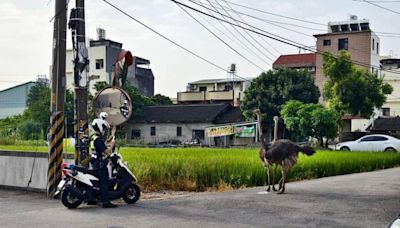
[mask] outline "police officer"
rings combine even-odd
[[[111,140],[108,147],[107,147],[103,138],[105,131],[110,128],[109,124],[106,120],[108,115],[104,112],[100,113],[100,118],[93,120],[92,125],[95,132],[91,138],[90,145],[92,152],[92,156],[91,163],[94,169],[98,171],[100,182],[100,189],[102,205],[103,208],[111,208],[117,206],[110,202],[108,198],[109,180],[109,176],[107,166],[107,162],[103,160],[103,156],[111,153],[115,144],[114,140]]]

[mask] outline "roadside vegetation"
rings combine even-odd
[[[176,190],[202,191],[209,190],[223,190],[233,188],[260,186],[264,185],[265,179],[264,169],[258,157],[258,149],[232,149],[186,148],[163,149],[157,148],[121,148],[121,153],[139,180],[139,183],[147,190],[161,190],[165,189]],[[318,151],[315,155],[308,157],[300,154],[299,161],[290,173],[288,177],[289,181],[294,181],[346,174],[370,171],[400,166],[400,153],[374,152],[350,152],[328,151]],[[280,172],[278,167],[276,182],[280,176]]]
[[[223,191],[229,189],[258,186],[263,186],[265,181],[264,168],[258,157],[258,149],[226,149],[204,148],[141,148],[121,147],[120,151],[123,157],[138,179],[141,186],[147,191],[171,190],[194,191]],[[288,181],[297,181],[339,175],[371,171],[400,166],[400,152],[350,152],[318,150],[316,154],[310,157],[300,154],[298,163],[289,174]],[[29,141],[22,145],[0,145],[0,150],[40,152],[46,153],[49,148],[42,144],[36,148],[36,141]],[[65,147],[64,152],[73,153],[73,147]],[[276,181],[280,178],[280,171],[278,167]]]

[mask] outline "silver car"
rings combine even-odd
[[[364,136],[362,137],[357,140],[353,141],[342,142],[335,145],[335,149],[337,150],[348,151],[388,151],[393,152],[400,151],[400,139],[391,136],[380,134],[372,134],[374,135],[370,135]]]

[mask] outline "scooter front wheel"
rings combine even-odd
[[[123,196],[123,199],[126,203],[131,204],[132,204],[139,200],[141,194],[141,190],[139,186],[135,183],[132,183],[130,187],[128,189]]]
[[[83,202],[77,198],[78,197],[73,196],[69,190],[68,189],[64,189],[62,193],[62,195],[61,199],[64,206],[71,209],[76,208]]]

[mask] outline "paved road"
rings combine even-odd
[[[287,184],[287,194],[279,195],[274,193],[264,194],[264,188],[253,188],[221,193],[209,193],[191,194],[178,198],[163,200],[142,200],[133,205],[121,205],[114,209],[104,209],[94,206],[83,206],[74,210],[65,209],[59,201],[46,199],[43,194],[18,192],[12,191],[0,190],[0,227],[108,227],[112,228],[133,227],[274,227],[386,227],[390,222],[400,211],[400,168],[381,171],[325,178]]]

